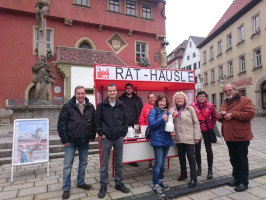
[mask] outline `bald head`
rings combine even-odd
[[[234,85],[230,84],[226,84],[223,88],[224,93],[226,98],[230,99],[234,97],[236,94],[237,93],[236,88]]]

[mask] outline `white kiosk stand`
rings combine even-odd
[[[13,182],[14,166],[24,165],[38,163],[47,162],[47,178],[49,175],[49,119],[45,118],[38,119],[17,119],[14,121],[13,136],[12,160],[11,175],[11,182]]]

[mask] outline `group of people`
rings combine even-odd
[[[216,113],[214,106],[208,101],[206,92],[202,91],[198,92],[196,102],[189,105],[187,97],[185,93],[180,91],[175,93],[173,97],[173,107],[169,108],[170,103],[169,99],[164,93],[157,96],[152,91],[148,95],[148,102],[144,107],[142,101],[133,90],[133,85],[129,83],[125,85],[125,92],[118,99],[117,94],[117,86],[111,83],[107,87],[107,97],[101,102],[97,106],[96,110],[86,97],[85,87],[81,86],[75,87],[75,94],[71,100],[63,106],[58,119],[58,132],[65,149],[64,165],[63,170],[63,199],[68,199],[70,195],[71,181],[71,173],[76,149],[78,148],[79,156],[79,163],[76,183],[78,187],[89,191],[92,187],[84,182],[85,172],[87,164],[89,142],[94,140],[97,132],[100,138],[101,152],[100,183],[99,198],[104,198],[106,194],[109,180],[108,171],[108,166],[111,150],[114,149],[115,169],[115,189],[125,193],[129,193],[129,189],[123,184],[123,167],[122,163],[123,147],[123,139],[126,135],[128,131],[128,127],[138,123],[140,126],[149,125],[151,132],[151,145],[153,148],[155,159],[153,169],[153,192],[158,196],[165,196],[164,191],[170,189],[168,185],[164,183],[164,173],[165,163],[170,147],[175,144],[178,150],[181,173],[177,180],[182,181],[187,178],[186,155],[188,159],[190,170],[190,181],[187,186],[192,187],[196,186],[198,176],[202,174],[201,159],[201,141],[203,137],[207,155],[208,168],[207,179],[213,178],[213,157],[212,146],[209,133],[214,127],[217,119],[222,123],[222,134],[229,150],[230,161],[233,168],[233,181],[227,184],[230,186],[235,187],[235,191],[245,191],[248,187],[248,176],[249,172],[248,163],[248,150],[249,142],[252,138],[251,127],[251,120],[254,116],[254,110],[251,100],[238,94],[236,88],[231,84],[224,85],[225,102],[221,105],[220,112]],[[174,131],[170,132],[165,132],[165,126],[170,114],[173,115]],[[152,168],[152,164],[150,160],[148,168]],[[133,166],[138,166],[136,162]]]

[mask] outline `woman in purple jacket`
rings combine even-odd
[[[217,118],[215,109],[213,105],[207,100],[207,95],[205,91],[200,91],[197,95],[197,101],[191,104],[191,106],[195,109],[198,119],[200,123],[200,127],[202,132],[203,137],[207,155],[208,168],[208,172],[207,177],[209,179],[213,178],[212,165],[213,167],[213,153],[210,139],[209,130],[213,129],[215,125],[216,121]],[[201,139],[200,142],[195,145],[195,154],[197,166],[198,166],[197,173],[198,177],[202,173],[201,162]]]

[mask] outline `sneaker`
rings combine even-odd
[[[125,187],[125,186],[122,182],[120,185],[116,185],[115,188],[115,189],[120,191],[124,193],[129,193],[129,189]]]
[[[129,163],[129,165],[136,167],[140,166],[137,164],[139,163],[133,162],[135,163]]]
[[[106,187],[101,187],[98,194],[98,198],[104,198],[106,194],[107,190]]]
[[[168,185],[163,182],[159,183],[160,187],[165,190],[169,190],[170,188]]]
[[[62,198],[63,199],[69,199],[70,195],[70,193],[67,189],[67,191],[63,191]]]
[[[162,192],[160,187],[156,187],[152,189],[154,193],[158,196],[161,196],[162,197],[166,195]]]
[[[148,171],[152,171],[153,169],[152,164],[149,164]]]
[[[77,185],[78,188],[81,188],[85,190],[90,190],[91,188],[91,186],[87,184],[84,183],[83,185]]]

